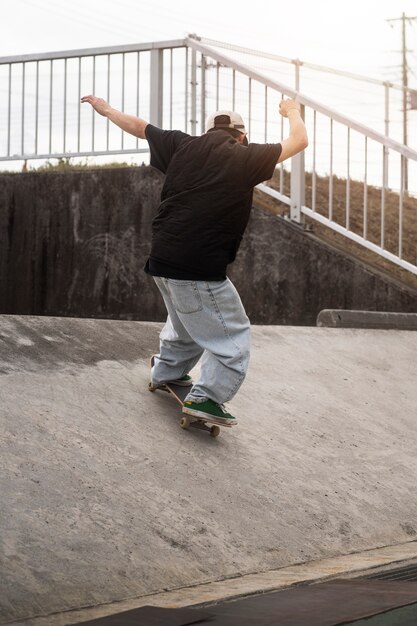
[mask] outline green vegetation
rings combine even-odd
[[[78,170],[101,169],[141,167],[137,163],[115,162],[101,164],[93,163],[89,163],[88,160],[82,162],[74,163],[71,157],[66,157],[49,160],[38,166],[34,165],[37,161],[31,161],[30,165],[25,160],[21,171],[24,173],[28,172],[32,173],[37,172],[43,173],[47,172],[78,171]],[[19,171],[11,170],[0,170],[0,174],[20,173]],[[142,165],[146,165],[143,162]]]
[[[56,159],[55,162],[47,161],[42,165],[36,168],[31,169],[26,171],[46,172],[76,170],[99,169],[124,168],[138,166],[135,164],[130,164],[126,162],[114,162],[102,164],[91,164],[87,161],[79,163],[72,163],[70,157]]]

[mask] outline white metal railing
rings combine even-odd
[[[79,103],[82,95],[98,92],[123,110],[127,108],[134,114],[141,114],[155,124],[162,124],[162,83],[165,78],[162,73],[163,61],[170,66],[171,106],[170,122],[179,123],[179,115],[173,116],[173,74],[175,66],[177,77],[181,74],[184,85],[183,101],[176,104],[183,114],[186,107],[186,67],[187,49],[183,40],[96,48],[0,58],[0,93],[8,95],[0,99],[0,161],[6,161],[141,153],[149,151],[146,142],[141,142],[112,127],[107,120],[100,119],[90,110]]]
[[[383,99],[383,106],[378,108],[383,114],[383,120],[378,121],[378,126],[382,126],[381,122],[383,122],[384,135],[391,136],[390,119],[394,109],[400,102],[396,101],[392,102],[392,94],[396,92],[400,95],[402,103],[408,105],[410,111],[417,110],[417,89],[387,80],[381,80],[368,76],[317,64],[307,62],[298,58],[291,58],[247,47],[240,46],[216,40],[200,37],[194,34],[189,36],[212,48],[221,48],[227,50],[229,54],[238,53],[238,60],[242,63],[242,57],[247,60],[243,62],[253,68],[260,59],[272,62],[263,68],[264,72],[270,70],[274,73],[281,72],[282,64],[292,69],[292,81],[296,90],[308,93],[308,86],[303,85],[306,69],[319,74],[327,74],[344,79],[349,90],[352,81],[366,84],[367,88],[371,86],[379,88],[378,99]],[[319,79],[315,81],[322,89],[322,83]],[[357,98],[352,97],[352,101]],[[361,107],[365,103],[361,102]]]
[[[204,132],[206,113],[221,109],[237,109],[247,121],[250,141],[276,142],[284,139],[285,120],[278,115],[278,102],[283,96],[299,99],[311,141],[307,151],[291,159],[291,183],[287,185],[288,173],[285,164],[279,165],[274,188],[261,184],[260,189],[287,204],[293,221],[301,224],[306,215],[417,275],[416,236],[410,230],[416,222],[417,205],[410,223],[405,208],[408,173],[412,192],[417,193],[417,152],[385,135],[332,109],[289,86],[247,66],[193,37],[184,40],[13,57],[0,59],[0,90],[8,95],[0,103],[0,116],[6,123],[0,123],[0,160],[7,162],[20,160],[124,154],[134,155],[148,152],[147,143],[123,133],[80,102],[80,96],[90,92],[105,97],[116,107],[138,115],[161,127],[176,128],[195,134]],[[387,199],[391,189],[397,189],[398,204],[395,243],[388,239]],[[370,207],[368,190],[371,185],[379,189],[378,236],[369,233],[368,224],[371,214],[375,221],[375,207]],[[362,181],[361,201],[353,192],[353,181]],[[327,197],[319,195],[319,177],[326,181]],[[353,210],[361,212],[361,227],[352,224]],[[343,198],[335,189],[342,178],[344,186]],[[306,190],[306,172],[310,184]]]

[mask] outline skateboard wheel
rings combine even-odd
[[[151,382],[150,381],[148,385],[148,389],[150,392],[154,392],[156,389],[157,388],[153,386]]]
[[[214,438],[216,438],[220,433],[220,427],[216,425],[215,425],[210,428],[210,436]]]
[[[190,425],[191,421],[189,417],[185,416],[183,416],[180,421],[180,424],[181,428],[186,429],[188,429]]]

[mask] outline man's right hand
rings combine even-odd
[[[296,101],[292,99],[288,99],[284,100],[281,100],[280,104],[279,105],[279,113],[284,117],[288,117],[288,112],[291,110],[296,110],[299,112],[301,111],[301,107],[299,103]]]
[[[81,103],[89,103],[93,107],[96,112],[105,117],[107,117],[111,109],[111,107],[103,98],[99,98],[92,95],[88,95],[81,98]]]

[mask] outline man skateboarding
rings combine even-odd
[[[281,100],[279,113],[289,119],[290,131],[288,138],[276,144],[248,144],[245,126],[241,116],[233,111],[218,111],[208,118],[205,133],[197,138],[177,130],[162,130],[140,118],[117,111],[104,100],[91,95],[81,99],[123,130],[149,143],[152,165],[166,175],[161,195],[161,203],[152,225],[152,245],[145,271],[152,276],[164,300],[168,315],[167,321],[160,335],[160,353],[154,356],[150,384],[156,387],[167,382],[191,386],[182,408],[183,413],[210,421],[210,418],[229,424],[236,423],[236,418],[227,411],[224,404],[232,399],[242,384],[248,367],[250,351],[250,324],[236,289],[226,275],[227,265],[234,260],[249,219],[254,186],[272,177],[276,165],[305,149],[308,143],[306,130],[300,114],[300,106],[295,100]],[[189,372],[201,358],[201,371],[199,380],[193,384]]]

